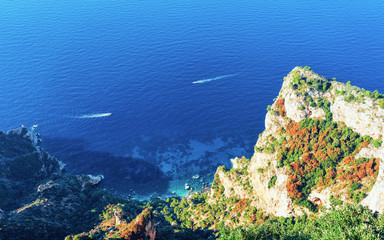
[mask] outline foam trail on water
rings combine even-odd
[[[100,113],[96,114],[88,114],[75,117],[78,118],[83,119],[88,118],[96,118],[107,117],[112,115],[112,113]]]
[[[192,82],[194,84],[196,84],[208,82],[216,80],[220,80],[220,79],[232,77],[236,75],[237,74],[231,74],[227,75],[223,75],[212,78],[204,79]]]

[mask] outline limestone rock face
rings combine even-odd
[[[236,181],[236,178],[238,178],[241,176],[234,176],[234,177],[226,175],[223,171],[218,170],[217,172],[217,176],[218,175],[222,185],[224,186],[224,195],[228,198],[232,196],[237,195],[242,198],[248,198],[250,197],[246,191],[245,192],[244,185],[240,182]]]
[[[239,158],[237,156],[236,158],[230,159],[230,160],[232,164],[232,168],[236,169],[240,167],[238,163]]]
[[[122,207],[117,206],[114,208],[113,215],[114,213],[115,223],[116,226],[120,225],[123,219],[124,213],[124,211]]]
[[[362,135],[368,135],[375,139],[383,138],[384,130],[384,109],[380,108],[374,106],[372,100],[368,99],[365,104],[361,104],[354,102],[349,103],[344,101],[341,97],[336,97],[335,102],[331,106],[331,112],[333,113],[333,117],[334,121],[338,121],[345,122],[347,126],[351,127],[355,131]]]
[[[251,176],[251,183],[253,187],[254,194],[256,194],[259,201],[257,205],[268,213],[273,215],[286,217],[291,216],[294,210],[292,201],[289,196],[286,188],[286,184],[288,179],[285,168],[276,168],[277,160],[276,162],[277,157],[276,154],[255,153],[251,160],[249,168]],[[276,183],[274,187],[269,188],[268,185],[269,181],[275,176],[277,177]],[[268,162],[271,162],[271,166],[269,166],[267,170]]]
[[[362,201],[362,205],[368,206],[372,211],[377,211],[383,214],[384,210],[384,176],[383,167],[381,167],[380,166],[379,173],[379,174],[376,182],[373,188],[367,197]],[[383,162],[381,160],[381,166],[382,166]]]
[[[370,157],[378,157],[381,159],[380,164],[379,174],[377,178],[376,182],[371,191],[368,195],[361,203],[363,205],[367,206],[373,211],[377,211],[383,214],[384,210],[384,156],[384,147],[380,147],[382,148],[377,148],[363,149],[360,153],[361,156]]]
[[[51,180],[51,181],[48,182],[44,184],[42,184],[38,186],[38,190],[36,191],[40,192],[44,192],[44,191],[53,187],[55,187],[59,186],[58,184]]]

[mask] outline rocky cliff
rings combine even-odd
[[[10,210],[20,206],[21,203],[25,200],[24,198],[28,193],[32,192],[36,184],[51,176],[61,174],[64,166],[61,162],[54,158],[40,148],[39,143],[39,137],[35,134],[23,126],[22,127],[9,131],[6,133],[0,131],[0,209],[6,210]]]
[[[259,137],[255,147],[255,152],[248,165],[244,166],[247,170],[247,176],[241,179],[248,178],[251,190],[245,188],[243,183],[238,184],[240,178],[229,179],[225,170],[219,169],[217,173],[218,178],[224,188],[224,192],[227,197],[233,193],[242,198],[252,199],[252,204],[270,214],[287,217],[294,215],[300,215],[312,208],[329,205],[333,197],[346,201],[358,201],[376,211],[383,212],[383,164],[379,164],[383,158],[384,112],[383,96],[376,91],[372,93],[354,86],[328,79],[313,72],[310,68],[296,67],[285,77],[280,91],[274,103],[268,107],[268,112],[265,119],[265,130]],[[350,191],[344,191],[350,184],[354,184]],[[356,194],[351,190],[365,189]],[[313,134],[321,134],[320,139]]]

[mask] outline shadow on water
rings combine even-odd
[[[102,174],[105,178],[99,186],[118,192],[117,193],[125,195],[133,195],[146,196],[156,194],[164,194],[168,193],[169,183],[171,179],[162,172],[158,166],[143,159],[129,157],[115,156],[109,153],[105,152],[92,151],[85,148],[86,142],[81,139],[53,138],[49,137],[44,137],[44,141],[42,147],[53,156],[66,164],[66,168],[68,172],[76,174],[90,174],[95,175]]]

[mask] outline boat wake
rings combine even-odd
[[[92,118],[96,118],[107,117],[112,115],[112,113],[100,113],[96,114],[88,114],[75,117],[81,119]]]
[[[223,75],[212,78],[204,79],[192,82],[194,84],[196,84],[208,82],[216,80],[220,80],[220,79],[232,77],[236,75],[237,74],[231,74],[227,75]]]

